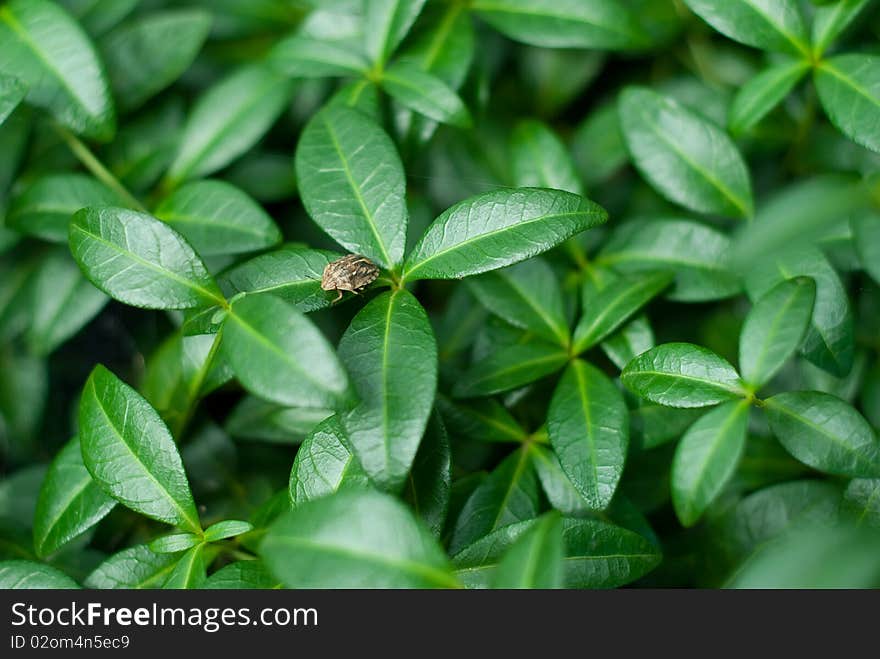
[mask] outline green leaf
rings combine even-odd
[[[215,542],[247,533],[253,530],[253,525],[248,522],[236,520],[226,520],[214,524],[205,529],[204,538],[206,542]]]
[[[0,57],[0,72],[15,76],[28,87],[26,98],[28,103],[48,110],[57,121],[78,133],[101,141],[109,141],[115,132],[115,112],[105,72],[90,40],[69,14],[49,0],[12,0],[0,8],[0,40],[4,45]]]
[[[201,532],[198,516],[179,454],[167,428],[153,408],[135,391],[99,364],[92,372],[84,387],[79,409],[80,440],[84,464],[93,478],[102,489],[127,507],[147,516],[197,533]]]
[[[127,17],[136,7],[140,0],[61,0],[57,3],[65,7],[76,19],[90,35],[99,36],[105,33]]]
[[[87,206],[117,206],[125,203],[116,193],[95,179],[82,174],[56,174],[38,178],[14,199],[6,219],[6,225],[24,234],[33,236],[52,242],[67,242],[70,219],[75,212]]]
[[[476,0],[469,6],[478,16],[512,39],[536,46],[550,48],[572,48],[622,50],[643,48],[649,44],[649,38],[638,23],[634,15],[619,3],[614,3],[603,0]]]
[[[623,139],[616,103],[607,101],[586,117],[572,136],[571,147],[579,175],[585,184],[590,187],[608,180],[612,175],[621,169],[628,160],[628,156]]]
[[[850,223],[854,238],[853,242],[863,268],[876,282],[880,283],[880,213],[876,212],[863,213],[851,218]]]
[[[391,140],[381,127],[357,111],[339,107],[329,107],[314,115],[305,128],[296,149],[295,166],[303,204],[312,219],[337,242],[350,251],[362,254],[386,269],[394,268],[402,260],[406,237],[407,215],[403,166]]]
[[[27,89],[25,85],[16,77],[4,75],[0,75],[0,124],[2,124],[6,119],[15,109],[26,95]]]
[[[164,223],[147,214],[113,207],[95,208],[89,207],[76,212],[70,225],[69,240],[71,252],[85,275],[94,285],[115,299],[130,305],[156,309],[182,309],[225,303],[217,286],[200,259],[183,237]]]
[[[115,500],[108,496],[92,479],[84,465],[78,439],[74,438],[64,446],[52,462],[41,487],[34,519],[34,547],[38,556],[44,557],[52,553],[92,527],[105,517],[115,505]]]
[[[740,336],[739,361],[744,381],[757,389],[766,383],[775,375],[801,344],[811,319],[817,287],[811,278],[799,277],[781,282],[760,298],[747,316]]]
[[[628,412],[621,393],[601,371],[581,360],[575,360],[569,366],[553,394],[547,416],[547,427],[551,444],[566,475],[591,508],[601,510],[607,507],[615,492],[623,470],[629,441]]]
[[[157,538],[149,543],[148,547],[150,551],[160,554],[173,554],[182,552],[202,543],[202,538],[198,535],[191,533],[176,533]]]
[[[276,589],[282,586],[269,572],[261,560],[242,560],[227,565],[213,573],[201,586],[205,589],[221,589],[225,590],[234,589],[252,590],[257,589]]]
[[[270,216],[255,202],[242,191],[226,182],[215,180],[189,183],[175,191],[156,208],[155,215],[181,233],[201,255],[232,254],[261,250],[274,246],[282,240],[282,234]]]
[[[270,570],[287,586],[293,588],[403,588],[458,587],[446,557],[437,542],[407,508],[390,496],[374,492],[352,490],[309,502],[282,516],[271,526],[261,546],[261,556]]]
[[[425,5],[425,0],[374,0],[365,5],[364,30],[366,51],[373,62],[382,65],[405,37]]]
[[[268,400],[291,406],[334,407],[346,402],[348,389],[348,379],[332,348],[317,327],[291,304],[271,295],[253,296],[246,295],[236,300],[227,314],[223,326],[224,335],[221,350],[236,376],[249,391]]]
[[[748,395],[737,372],[727,361],[708,349],[690,343],[666,343],[651,349],[628,364],[621,375],[621,381],[632,392],[651,401],[664,405],[684,408],[703,407]]]
[[[525,343],[500,348],[491,353],[485,358],[473,364],[453,385],[453,395],[458,398],[468,398],[486,396],[510,390],[537,380],[558,370],[569,360],[569,354],[564,348],[540,341],[530,341]]]
[[[673,408],[642,401],[641,405],[630,412],[631,438],[634,444],[643,450],[655,448],[679,439],[686,430],[690,426],[705,412],[699,408]]]
[[[747,275],[746,284],[750,299],[758,299],[783,280],[803,276],[813,279],[816,286],[816,293],[811,324],[803,343],[802,352],[809,361],[832,374],[842,377],[849,373],[853,365],[855,352],[853,318],[845,288],[838,274],[821,251],[812,246],[804,246],[789,250],[782,249],[775,257],[763,260],[753,265]]]
[[[298,444],[321,422],[334,414],[332,410],[320,408],[309,408],[287,407],[266,401],[253,396],[245,396],[229,414],[224,425],[225,431],[234,438],[248,440],[257,440],[289,445]]]
[[[872,0],[839,0],[826,6],[817,8],[813,17],[812,26],[812,37],[813,51],[817,59],[827,50],[828,46],[832,44]]]
[[[471,118],[466,106],[456,93],[439,78],[424,71],[414,64],[406,61],[400,61],[389,67],[382,75],[382,87],[389,95],[402,105],[437,122],[445,123],[462,128],[468,128],[471,124]]]
[[[79,331],[101,311],[108,301],[107,296],[93,286],[83,275],[66,250],[52,251],[41,266],[34,283],[34,302],[32,322],[27,334],[28,347],[37,355],[47,355]]]
[[[707,120],[673,100],[644,87],[627,87],[621,94],[619,104],[622,130],[634,163],[646,180],[664,197],[693,211],[732,217],[750,217],[753,212],[753,201],[748,169],[736,146],[725,133]]]
[[[330,263],[341,258],[340,254],[334,252],[304,248],[285,247],[276,251],[261,255],[240,264],[224,272],[218,279],[219,286],[230,299],[241,292],[251,295],[272,294],[293,304],[301,311],[305,313],[328,307],[335,296],[333,292],[328,292],[321,289],[320,284],[324,269]]]
[[[875,152],[880,152],[880,56],[853,54],[835,56],[819,63],[815,70],[815,81],[821,103],[831,121],[838,129],[855,142]]]
[[[312,38],[296,33],[279,41],[271,50],[268,57],[268,63],[284,75],[294,78],[320,78],[338,76],[360,76],[367,72],[369,65],[363,56],[347,47],[347,44]]]
[[[526,329],[545,339],[567,347],[570,340],[570,335],[564,309],[562,290],[554,272],[545,261],[538,257],[516,265],[469,279],[468,284],[475,297],[490,311],[514,326]]]
[[[24,560],[9,560],[0,562],[0,588],[5,590],[26,589],[78,589],[79,585],[64,573],[52,567],[38,563]]]
[[[440,537],[444,528],[450,500],[451,484],[451,452],[448,435],[441,416],[435,409],[430,418],[421,442],[405,487],[404,498],[436,537]]]
[[[610,335],[644,306],[672,283],[673,273],[664,271],[649,272],[617,278],[598,290],[587,279],[582,290],[582,302],[583,312],[574,332],[573,352],[580,354],[603,340]]]
[[[582,195],[584,191],[573,162],[565,146],[547,125],[537,120],[525,120],[518,123],[511,137],[512,166],[515,185],[522,187],[541,187],[563,190]]]
[[[844,497],[850,509],[856,517],[856,523],[880,528],[880,479],[857,479],[850,481],[844,493]]]
[[[880,478],[880,443],[870,425],[853,407],[835,396],[818,391],[781,393],[764,401],[770,428],[788,452],[801,462],[826,473],[861,478]]]
[[[749,404],[745,401],[731,401],[715,408],[692,425],[684,435],[676,448],[675,456],[673,460],[671,481],[672,499],[677,516],[683,525],[687,527],[694,525],[709,505],[715,500],[734,473],[744,447],[749,415]]]
[[[353,451],[350,441],[337,416],[331,416],[318,424],[306,438],[297,452],[290,475],[289,484],[290,501],[294,507],[302,504],[334,493],[342,488],[368,486],[370,482]]]
[[[158,554],[151,551],[147,546],[142,544],[125,549],[111,556],[95,569],[86,579],[84,583],[85,587],[93,589],[155,589],[161,587],[176,564],[179,556],[172,554]]]
[[[718,31],[739,42],[765,50],[787,52],[803,57],[810,57],[809,41],[800,8],[796,0],[685,0],[687,6]]]
[[[615,588],[634,581],[649,572],[660,563],[662,556],[658,547],[637,533],[602,521],[589,519],[564,519],[563,537],[566,548],[564,573],[566,588]]]
[[[504,526],[536,517],[539,509],[538,484],[530,451],[526,448],[520,448],[505,459],[469,497],[456,522],[449,546],[450,554],[455,554],[472,543]]]
[[[493,574],[502,556],[517,540],[537,523],[537,517],[505,526],[481,538],[452,556],[452,560],[456,569],[455,574],[467,588],[487,588],[491,585]]]
[[[537,444],[531,444],[531,450],[535,468],[543,490],[551,506],[566,516],[573,517],[584,517],[592,515],[594,511],[563,470],[558,458],[554,452],[548,448]]]
[[[640,315],[627,323],[601,343],[601,348],[608,358],[621,370],[634,358],[656,345],[652,328],[646,316]]]
[[[430,226],[408,257],[404,269],[406,280],[458,278],[494,270],[526,259],[548,250],[576,234],[605,222],[608,215],[600,206],[580,196],[564,191],[530,188],[491,191],[465,200],[444,211]]]
[[[558,513],[549,513],[541,518],[515,541],[502,557],[493,575],[492,583],[494,588],[509,589],[550,589],[562,587],[564,562],[563,529],[562,520]]]
[[[204,554],[205,544],[198,544],[190,549],[180,557],[162,587],[164,589],[192,589],[199,588],[206,579],[206,567],[203,554]]]
[[[193,9],[183,9],[152,13],[127,23],[108,34],[100,43],[102,59],[106,63],[110,82],[121,109],[130,110],[140,106],[148,99],[172,83],[190,67],[208,35],[211,24],[211,15],[205,11]]]
[[[380,488],[397,493],[403,486],[414,460],[432,408],[437,384],[437,348],[432,329],[426,313],[413,295],[404,289],[378,295],[356,315],[340,341],[339,356],[350,376],[361,402],[341,419],[354,450],[368,475]]]
[[[436,400],[446,425],[453,436],[462,437],[484,442],[504,442],[520,443],[526,439],[528,435],[505,407],[495,400],[490,398],[478,399],[465,403],[451,401],[440,394]]]
[[[617,227],[604,245],[596,260],[597,264],[609,266],[626,273],[660,268],[674,270],[675,282],[667,297],[680,302],[699,302],[725,298],[739,293],[742,286],[737,276],[726,266],[731,243],[730,239],[720,231],[690,220],[678,219],[647,219],[630,221]]]
[[[267,68],[254,65],[238,70],[220,81],[203,93],[194,106],[187,122],[177,155],[167,175],[172,186],[184,180],[206,176],[224,167],[248,150],[265,134],[281,113],[289,100],[292,88],[290,82]]]
[[[733,134],[741,134],[753,127],[781,102],[791,91],[810,69],[810,63],[800,60],[786,60],[781,63],[772,65],[754,77],[741,87],[734,98],[728,113],[728,127]]]

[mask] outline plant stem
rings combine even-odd
[[[77,158],[95,177],[117,193],[130,208],[141,211],[146,213],[146,208],[130,193],[78,137],[61,125],[53,122],[53,128],[65,142],[70,150]]]

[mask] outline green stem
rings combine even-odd
[[[78,137],[59,124],[53,124],[54,129],[65,142],[70,150],[77,158],[95,177],[117,193],[130,208],[146,213],[146,208],[130,193]]]

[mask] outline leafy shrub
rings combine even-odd
[[[7,473],[0,490],[2,586],[173,587],[612,587],[624,585],[876,585],[878,539],[866,530],[880,522],[880,68],[878,7],[869,0],[469,0],[243,0],[172,2],[11,0],[0,7],[0,196],[6,220],[0,230],[0,427]],[[361,254],[359,272],[335,263],[346,254]]]

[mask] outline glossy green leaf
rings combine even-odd
[[[268,61],[272,66],[285,75],[294,78],[319,78],[335,76],[358,76],[366,72],[370,66],[363,56],[343,43],[336,43],[332,41],[315,39],[299,34],[293,34],[275,44],[270,53]]]
[[[646,574],[659,564],[662,558],[659,548],[643,537],[629,530],[597,520],[585,519],[565,519],[563,537],[566,548],[564,573],[566,588],[612,588],[627,584]]]
[[[734,217],[750,217],[754,209],[748,169],[736,146],[725,133],[710,122],[672,99],[644,87],[629,87],[622,92],[619,103],[622,130],[634,163],[646,180],[664,197],[694,211]]]
[[[640,315],[622,326],[601,343],[601,348],[608,358],[621,370],[633,359],[656,345],[655,338],[650,323],[644,315]]]
[[[317,327],[291,304],[273,296],[244,296],[235,301],[224,322],[221,349],[236,376],[249,391],[268,400],[291,406],[334,407],[347,400],[348,378],[332,348]]]
[[[114,106],[104,69],[90,40],[69,14],[49,0],[12,0],[0,8],[0,40],[4,45],[0,57],[0,72],[14,76],[27,86],[27,102],[47,110],[61,123],[75,132],[98,140],[109,141],[116,129]]]
[[[512,166],[515,184],[521,187],[542,187],[563,190],[578,194],[584,194],[583,186],[579,178],[573,162],[564,145],[546,124],[535,120],[524,120],[517,125],[511,137],[511,153],[513,161]]]
[[[632,13],[619,3],[607,2],[603,0],[474,0],[470,8],[481,18],[512,39],[536,46],[550,48],[577,48],[619,50],[636,49],[647,46],[650,40]]]
[[[880,283],[880,213],[874,212],[867,212],[852,218],[850,222],[854,236],[854,245],[860,259],[861,264],[876,282]]]
[[[621,375],[621,381],[632,392],[651,401],[667,406],[686,408],[708,406],[747,395],[737,371],[725,360],[708,349],[690,343],[667,343],[658,346],[641,355],[627,365]]]
[[[834,56],[822,61],[815,70],[815,81],[822,105],[833,124],[853,141],[875,152],[880,152],[880,56],[852,54]]]
[[[329,107],[314,116],[304,130],[296,149],[295,165],[303,204],[314,221],[335,240],[349,251],[363,254],[385,269],[395,267],[402,260],[406,236],[407,214],[404,196],[405,186],[403,168],[392,141],[381,127],[357,111],[339,107]]]
[[[221,303],[224,299],[203,263],[183,237],[164,223],[147,214],[113,207],[89,208],[76,212],[70,225],[69,242],[72,254],[88,279],[96,286],[115,299],[131,305],[157,309],[183,309]]]
[[[261,546],[261,556],[269,568],[286,586],[294,588],[421,588],[458,586],[446,557],[437,542],[407,508],[390,496],[371,491],[349,491],[309,502],[282,516],[271,526]]]
[[[0,588],[5,590],[28,589],[78,589],[79,585],[64,573],[57,569],[47,565],[24,560],[9,560],[0,562]]]
[[[560,588],[563,583],[564,554],[562,518],[556,513],[550,513],[542,518],[518,538],[502,557],[493,575],[493,587],[505,589],[547,589]]]
[[[747,316],[740,336],[739,361],[744,381],[757,388],[769,381],[798,348],[810,323],[815,299],[816,287],[812,279],[800,277],[781,282],[760,298]]]
[[[205,529],[204,538],[206,542],[215,542],[230,538],[250,532],[254,527],[248,522],[237,520],[225,520],[214,524]]]
[[[558,458],[552,450],[541,445],[533,444],[531,448],[535,469],[541,484],[543,491],[552,507],[569,517],[584,517],[592,515],[594,511],[590,505],[563,470]]]
[[[382,65],[405,37],[425,5],[425,0],[375,0],[365,5],[364,30],[366,51],[373,62]]]
[[[319,423],[333,415],[333,410],[321,408],[299,407],[288,407],[263,400],[254,396],[246,396],[231,411],[224,425],[226,432],[237,439],[256,440],[285,444],[299,444]]]
[[[621,168],[629,160],[622,134],[616,103],[606,102],[585,118],[572,136],[571,148],[578,173],[588,187],[606,180]]]
[[[677,446],[672,466],[672,499],[677,516],[684,526],[691,526],[698,521],[706,509],[718,496],[733,474],[744,448],[749,414],[748,402],[742,401],[732,401],[721,405],[709,412],[690,427]]]
[[[368,486],[370,482],[353,450],[349,439],[337,416],[331,416],[318,424],[306,438],[297,452],[290,475],[289,488],[290,501],[295,506],[332,494],[342,488]]]
[[[802,462],[825,473],[864,478],[880,478],[880,443],[874,431],[863,417],[854,408],[835,396],[821,392],[809,391],[777,394],[765,401],[767,417],[773,432],[789,453]]]
[[[785,98],[810,69],[809,62],[792,60],[772,65],[757,75],[739,89],[728,112],[728,127],[733,134],[740,134],[752,128]]]
[[[469,127],[471,123],[470,114],[460,97],[439,78],[406,61],[400,61],[390,66],[382,75],[382,87],[388,94],[403,106],[435,121],[463,128]]]
[[[360,403],[341,418],[352,446],[366,472],[379,487],[394,492],[400,491],[414,460],[432,408],[437,384],[437,348],[432,329],[426,313],[413,295],[402,289],[377,296],[355,316],[339,343],[339,357],[350,375]]]
[[[821,251],[812,246],[804,246],[789,250],[783,249],[773,257],[755,264],[747,274],[746,284],[749,295],[752,299],[758,299],[783,280],[803,276],[813,279],[817,287],[811,323],[802,347],[803,354],[811,362],[830,373],[842,377],[851,371],[854,360],[854,338],[853,317],[843,283],[835,270]]]
[[[203,553],[204,555],[205,544],[198,544],[185,552],[179,559],[162,586],[163,589],[190,589],[199,588],[206,579],[206,568]]]
[[[542,341],[530,341],[525,343],[499,348],[483,359],[474,363],[453,385],[453,395],[458,398],[467,398],[485,396],[510,390],[537,380],[558,370],[569,360],[569,353],[562,348]]]
[[[153,13],[127,23],[108,34],[100,43],[102,59],[106,64],[112,89],[121,109],[129,110],[137,107],[173,82],[190,67],[208,35],[211,24],[211,16],[207,12],[195,9],[179,9]]]
[[[34,518],[34,548],[39,556],[48,556],[96,524],[107,515],[115,505],[115,500],[106,494],[92,479],[84,465],[78,439],[74,438],[64,446],[53,461],[42,484]]]
[[[185,128],[177,155],[167,175],[170,181],[175,183],[208,175],[227,165],[255,144],[268,130],[282,112],[290,97],[292,87],[289,81],[265,67],[248,66],[229,75],[204,92],[193,107]]]
[[[125,506],[152,518],[196,532],[202,531],[180,456],[167,428],[153,408],[133,389],[122,382],[100,364],[92,372],[84,387],[79,410],[80,440],[83,460],[88,471],[99,486]]]
[[[816,56],[821,56],[824,52],[846,29],[859,15],[862,11],[872,0],[839,0],[826,6],[817,8],[812,20],[812,38],[813,50]]]
[[[458,437],[463,437],[486,442],[505,442],[520,443],[526,439],[527,433],[503,405],[491,398],[477,399],[466,402],[451,401],[440,395],[437,399],[438,406],[442,413],[443,419],[451,434]]]
[[[639,407],[631,411],[630,423],[631,427],[631,438],[634,444],[644,450],[654,448],[679,439],[689,427],[705,412],[699,408],[673,408],[642,401]]]
[[[458,203],[445,211],[433,222],[408,257],[404,268],[406,280],[458,278],[494,270],[526,259],[554,247],[574,235],[605,222],[608,215],[600,206],[582,197],[563,191],[532,188],[490,191]]]
[[[502,556],[518,539],[536,524],[537,517],[523,521],[507,525],[481,538],[453,555],[452,560],[456,569],[455,574],[467,588],[490,588],[494,572]]]
[[[721,33],[744,44],[771,51],[787,52],[804,57],[810,55],[809,42],[801,10],[796,0],[685,0],[687,6]]]
[[[271,575],[261,560],[242,560],[227,565],[213,573],[201,586],[205,589],[220,589],[224,590],[235,589],[249,590],[258,589],[274,589],[281,588],[281,583]]]
[[[107,296],[91,284],[83,275],[68,253],[64,250],[52,252],[42,264],[34,282],[34,304],[32,321],[27,333],[27,339],[30,349],[38,355],[47,355],[79,331],[101,311],[108,301]]]
[[[455,554],[470,544],[502,527],[538,516],[538,484],[530,451],[522,447],[507,457],[469,497],[456,522],[449,547],[451,554]]]
[[[153,552],[145,545],[135,545],[112,555],[94,570],[86,579],[84,583],[85,587],[93,589],[156,589],[161,587],[176,564],[178,556],[171,554],[158,554]]]
[[[727,265],[731,241],[724,233],[694,221],[681,219],[646,219],[627,222],[617,227],[600,252],[597,262],[625,272],[634,272],[659,268],[673,270],[675,274],[674,284],[668,295],[671,299],[683,302],[697,302],[725,298],[737,294],[742,287],[738,277]]]
[[[215,180],[188,183],[175,191],[156,208],[155,215],[181,233],[200,255],[233,254],[266,249],[282,241],[282,234],[270,216],[255,202],[242,191],[226,182]]]
[[[148,544],[149,550],[155,553],[162,554],[173,554],[188,550],[202,542],[201,536],[191,533],[175,533],[157,538]]]
[[[451,453],[448,436],[440,414],[435,410],[429,420],[404,489],[404,498],[435,536],[439,537],[443,530],[449,505],[451,485]]]
[[[250,295],[271,294],[295,305],[300,311],[309,312],[330,306],[336,293],[321,290],[320,283],[324,269],[330,263],[341,258],[340,254],[324,250],[291,247],[282,249],[258,256],[226,271],[218,278],[218,283],[226,295],[230,298],[240,293],[246,293]]]
[[[858,478],[850,481],[844,493],[847,504],[855,516],[857,524],[880,528],[880,479],[862,479]]]
[[[76,19],[90,35],[99,36],[105,33],[127,17],[137,6],[139,0],[61,0],[57,3],[63,5]]]
[[[124,201],[113,191],[95,179],[82,174],[54,174],[37,179],[13,200],[6,219],[6,225],[24,234],[33,236],[52,242],[67,242],[70,219],[76,211],[88,206],[115,206],[124,205]]]
[[[565,312],[561,287],[553,270],[541,258],[535,258],[516,265],[469,279],[468,284],[475,297],[490,311],[514,326],[529,330],[541,337],[564,346],[568,345],[570,338]]]
[[[0,124],[2,124],[24,98],[26,94],[27,90],[26,86],[17,78],[9,75],[0,75]]]
[[[574,332],[573,351],[579,354],[602,341],[629,319],[651,300],[671,284],[674,276],[670,271],[651,271],[617,278],[598,290],[588,282],[584,285],[582,292],[582,302],[583,312]]]

